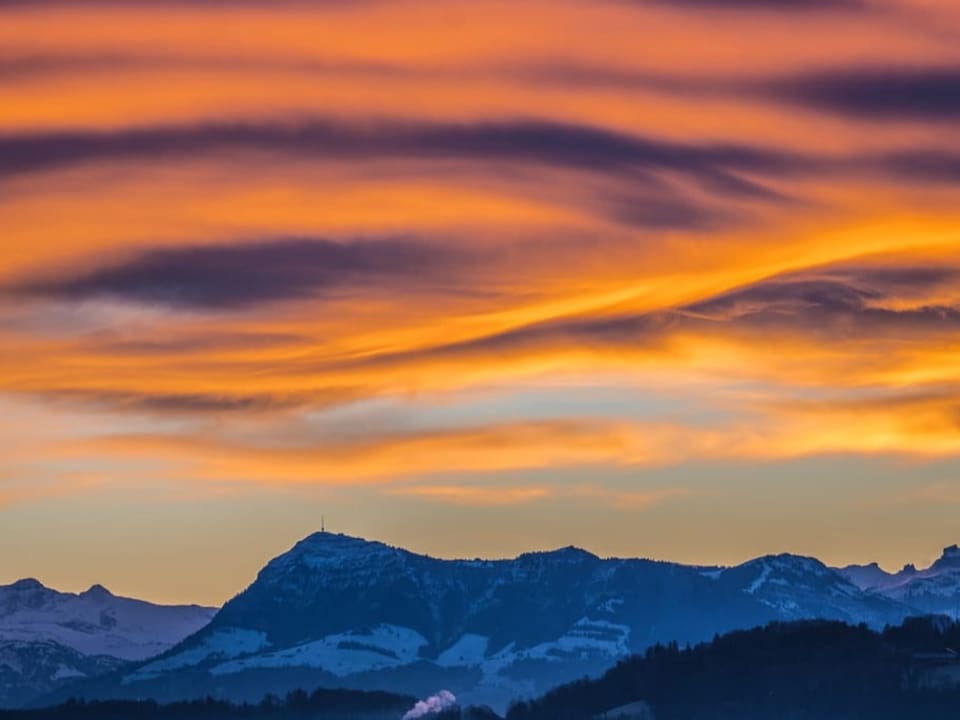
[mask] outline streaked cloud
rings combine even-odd
[[[79,163],[130,159],[144,161],[174,155],[189,156],[199,153],[254,151],[278,152],[299,157],[310,156],[354,159],[383,158],[443,159],[452,158],[537,164],[615,174],[635,175],[646,169],[668,170],[689,175],[713,186],[735,192],[752,188],[745,179],[734,176],[733,171],[775,171],[804,163],[802,159],[775,151],[730,144],[695,146],[625,134],[602,128],[545,122],[500,122],[458,125],[440,124],[417,125],[377,122],[355,125],[320,121],[304,123],[211,125],[138,129],[114,133],[64,133],[0,137],[0,160],[6,175],[54,169]]]
[[[775,90],[781,94],[820,109],[859,117],[874,121],[914,119],[941,121],[954,121],[960,112],[960,66],[913,68],[893,66],[854,69],[842,69],[799,77],[791,82],[782,82]]]
[[[442,248],[433,249],[402,240],[374,240],[346,243],[317,239],[281,239],[277,241],[228,246],[186,247],[148,251],[119,265],[95,269],[79,276],[31,282],[14,289],[16,293],[71,300],[103,297],[129,301],[204,309],[230,309],[265,302],[303,298],[338,290],[349,291],[357,284],[401,291],[400,285],[412,286],[441,271],[449,274],[455,272],[455,265]]]

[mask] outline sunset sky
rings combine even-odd
[[[730,564],[767,552],[794,551],[834,562],[926,563],[960,537],[960,8],[956,0],[194,0],[0,0],[0,584],[28,575],[68,591],[103,582],[115,592],[157,600],[220,603],[249,584],[262,563],[321,525],[440,556],[501,556],[573,543],[599,554]]]

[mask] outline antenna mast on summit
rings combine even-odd
[[[322,513],[321,518],[321,533],[324,533],[325,531],[324,515]]]

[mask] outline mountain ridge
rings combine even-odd
[[[157,656],[115,669],[112,675],[71,686],[70,691],[95,699],[153,697],[164,702],[208,695],[234,700],[258,700],[266,692],[282,693],[299,686],[392,691],[426,695],[444,686],[468,702],[503,708],[516,697],[530,697],[564,681],[601,672],[617,660],[661,642],[698,643],[721,633],[781,621],[828,619],[880,628],[928,611],[898,586],[883,589],[862,587],[868,574],[884,573],[878,566],[829,567],[816,558],[788,553],[768,554],[731,566],[688,565],[645,558],[602,557],[572,545],[496,559],[441,559],[378,541],[321,531],[307,536],[265,564],[252,582],[226,603],[207,624]],[[916,573],[918,580],[955,579],[959,551],[947,547],[941,562]],[[65,699],[64,690],[55,690],[45,701]],[[92,586],[86,597],[103,593]]]
[[[865,565],[850,565],[837,570],[864,591],[876,593],[909,605],[922,612],[948,615],[960,619],[960,546],[954,544],[944,548],[940,557],[933,561],[929,567],[920,569],[909,563],[896,573],[885,572],[876,562]]]
[[[326,532],[311,534],[266,564],[247,588],[227,602],[207,626],[165,653],[135,667],[94,692],[93,696],[158,696],[161,701],[220,692],[232,699],[258,699],[257,695],[291,689],[292,678],[319,686],[425,693],[444,686],[470,702],[502,708],[516,696],[530,696],[566,680],[600,672],[618,659],[662,641],[700,642],[722,632],[776,621],[821,617],[880,627],[900,621],[915,611],[900,602],[862,590],[837,571],[814,558],[788,554],[766,555],[735,566],[693,566],[642,558],[603,558],[574,546],[524,553],[510,559],[440,559],[376,541]]]

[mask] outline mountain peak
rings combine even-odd
[[[343,543],[351,543],[364,544],[376,542],[367,540],[361,537],[348,535],[343,533],[336,533],[324,530],[320,530],[312,533],[303,538],[298,544],[307,542],[318,543],[322,542]]]
[[[779,553],[777,554],[768,554],[747,562],[746,564],[757,562],[764,562],[773,563],[778,567],[788,567],[801,568],[805,570],[819,572],[823,569],[828,569],[820,560],[814,557],[790,553]]]
[[[586,560],[599,560],[598,556],[584,549],[571,545],[551,550],[530,552],[521,554],[518,559],[544,558],[567,562],[578,562]]]
[[[574,557],[598,559],[598,556],[580,547],[571,545],[556,549],[550,554],[566,557],[574,558]]]
[[[372,566],[382,563],[387,555],[399,555],[402,551],[382,543],[342,534],[322,531],[309,535],[295,544],[291,549],[275,558],[261,571],[269,574],[279,572],[285,574],[303,565],[313,569],[325,568],[330,569],[347,567]]]
[[[106,599],[114,597],[113,593],[103,586],[99,584],[94,584],[87,590],[81,594],[82,596],[89,597],[96,599]]]
[[[944,548],[941,556],[931,567],[932,570],[949,570],[960,569],[960,547],[955,544]]]
[[[23,591],[36,590],[46,590],[47,588],[41,582],[34,578],[22,578],[9,585],[8,587],[13,590]]]
[[[296,543],[290,552],[294,553],[301,552],[314,552],[319,551],[331,553],[338,553],[363,551],[378,547],[383,548],[390,547],[382,543],[340,533],[333,533],[325,531],[320,531],[311,534]]]

